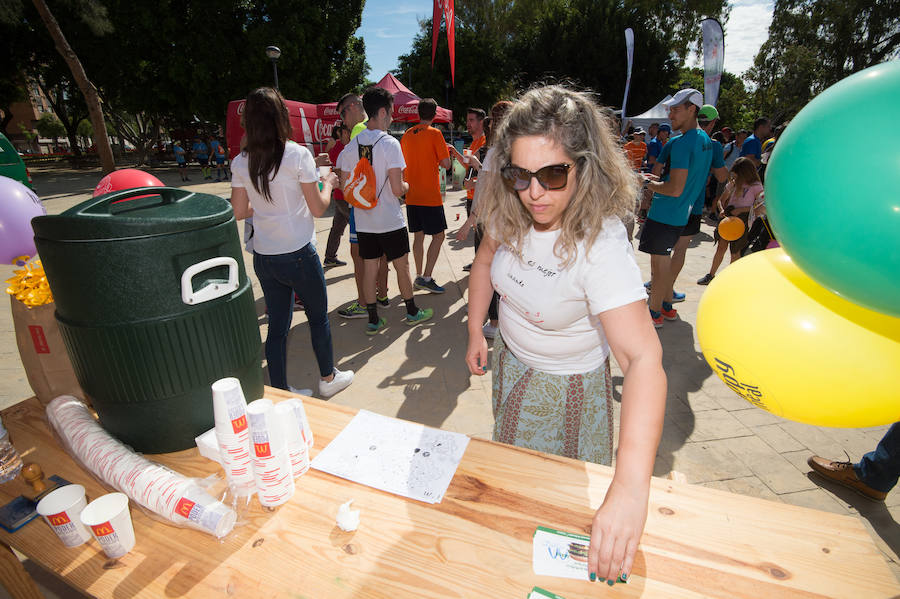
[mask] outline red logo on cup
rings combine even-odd
[[[42,327],[38,325],[29,325],[28,328],[31,335],[35,350],[36,353],[41,354],[51,353]]]
[[[47,518],[51,525],[56,526],[61,526],[67,524],[71,521],[66,512],[62,512],[60,513],[48,516]]]
[[[184,517],[184,518],[188,518],[195,504],[196,503],[186,498],[182,497],[178,502],[175,509],[175,513]]]
[[[107,522],[97,525],[91,525],[91,528],[95,536],[106,536],[114,533],[114,530],[109,522]]]
[[[257,457],[267,457],[271,456],[270,445],[267,441],[266,443],[254,443],[254,447],[255,453]]]
[[[246,415],[241,416],[232,420],[232,424],[234,433],[238,433],[246,430],[248,425]]]

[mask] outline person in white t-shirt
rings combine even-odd
[[[591,579],[628,577],[646,520],[650,481],[664,418],[666,387],[659,340],[647,311],[641,276],[621,218],[633,208],[640,184],[617,145],[612,124],[588,94],[550,85],[526,92],[514,105],[495,134],[493,164],[501,168],[486,173],[487,182],[480,209],[486,233],[472,266],[469,284],[467,365],[474,375],[485,374],[488,349],[482,330],[493,287],[500,295],[499,331],[493,346],[494,440],[578,459],[610,465],[613,454],[613,403],[608,355],[612,352],[623,372],[621,422],[615,473],[602,504],[593,517],[588,564]]]
[[[392,121],[393,95],[383,88],[372,87],[364,92],[362,100],[364,110],[369,117],[365,129],[352,139],[338,157],[337,166],[345,188],[345,197],[351,197],[346,187],[360,158],[361,146],[370,148],[377,201],[371,209],[354,208],[354,213],[359,253],[364,262],[363,284],[368,320],[366,334],[374,335],[386,326],[386,318],[378,316],[376,298],[376,280],[381,257],[385,256],[394,266],[401,295],[406,305],[405,324],[412,325],[431,319],[434,309],[418,309],[413,296],[413,285],[409,270],[408,255],[410,251],[409,236],[400,200],[410,187],[403,179],[402,172],[406,165],[400,143],[387,132]]]
[[[279,92],[271,88],[259,88],[248,94],[242,119],[246,134],[246,145],[232,163],[232,189],[231,202],[236,220],[254,216],[253,264],[263,292],[268,312],[268,327],[265,350],[271,386],[289,390],[286,373],[286,342],[292,319],[294,293],[303,302],[308,319],[313,350],[320,370],[319,392],[324,397],[330,397],[351,384],[353,371],[339,371],[334,365],[331,331],[327,313],[327,296],[323,269],[314,245],[314,217],[321,216],[329,206],[332,188],[337,184],[337,176],[332,173],[323,180],[323,189],[319,190],[316,162],[308,149],[290,141],[291,129],[287,108]]]

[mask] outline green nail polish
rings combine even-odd
[[[606,579],[602,577],[600,577],[599,580],[600,582],[604,582]]]
[[[619,580],[623,583],[627,583],[628,577],[628,575],[624,573],[623,572],[620,576]]]
[[[606,581],[609,586],[613,586],[615,582],[615,580],[613,579],[609,579]]]
[[[589,577],[592,582],[596,581],[596,574],[592,572],[591,572]]]

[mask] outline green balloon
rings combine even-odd
[[[900,146],[894,137],[900,124],[900,59],[866,69],[846,78],[821,93],[797,114],[777,142],[767,168],[765,185],[767,209],[775,234],[787,253],[802,270],[820,284],[855,303],[892,316],[900,316]]]

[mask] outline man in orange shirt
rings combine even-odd
[[[473,140],[469,148],[470,155],[478,157],[482,163],[484,158],[483,154],[479,155],[479,150],[485,146],[484,122],[486,115],[485,111],[479,108],[469,108],[467,112],[466,127]],[[463,186],[467,190],[466,209],[467,217],[471,215],[471,210],[477,179],[478,169],[469,165],[469,161],[454,148],[450,145],[449,149],[455,159],[459,161],[468,168]],[[476,238],[475,242],[476,252],[480,241],[480,238],[476,230]],[[468,272],[471,267],[471,263],[462,269]]]
[[[639,127],[632,134],[632,140],[625,144],[624,148],[632,167],[635,171],[640,172],[642,167],[645,156],[647,152],[647,146],[644,140],[645,133],[643,129]]]
[[[449,168],[451,164],[448,148],[440,131],[431,126],[438,106],[433,98],[419,100],[418,111],[420,123],[410,128],[401,138],[401,148],[406,162],[405,179],[410,185],[406,197],[408,229],[414,234],[413,253],[417,275],[414,282],[414,288],[442,294],[444,289],[433,280],[432,275],[444,238],[447,226],[441,193],[438,167]],[[424,239],[426,234],[432,237],[423,269]]]

